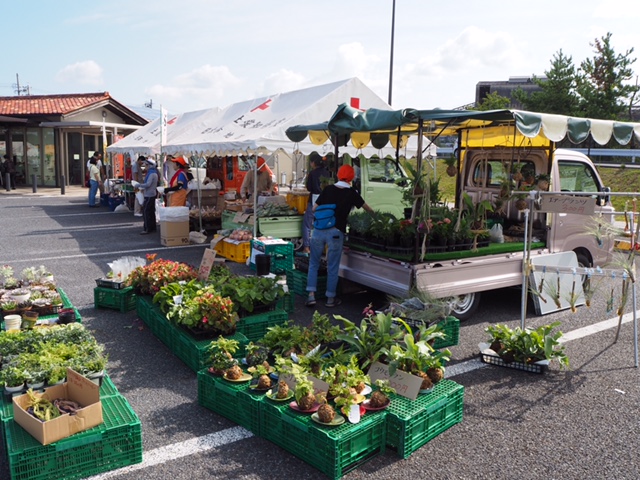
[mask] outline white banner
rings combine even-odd
[[[162,107],[161,108],[161,145],[166,145],[167,141],[167,110]]]

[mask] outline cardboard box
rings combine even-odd
[[[41,396],[51,401],[60,398],[71,400],[77,402],[83,407],[74,415],[64,414],[59,417],[49,421],[43,422],[31,415],[26,411],[29,401],[27,393],[13,398],[13,406],[14,420],[43,445],[47,445],[80,432],[87,430],[103,423],[103,415],[99,389],[98,385],[71,369],[67,369],[67,381],[63,384],[47,388],[42,394],[36,392],[36,395]]]
[[[167,246],[172,246],[189,245],[189,220],[182,222],[160,222],[161,244]]]

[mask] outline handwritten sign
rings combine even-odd
[[[212,267],[215,262],[216,256],[216,251],[209,248],[206,248],[204,252],[198,272],[198,279],[201,281],[205,281],[209,276]]]
[[[377,379],[385,380],[389,380],[390,386],[394,388],[397,394],[413,400],[417,399],[422,381],[420,377],[398,370],[397,369],[392,378],[389,374],[389,366],[378,362],[375,362],[369,369],[368,374],[373,385]]]
[[[242,212],[238,212],[234,215],[233,222],[236,223],[247,223],[252,225],[253,223],[253,215],[250,215]]]
[[[572,214],[591,215],[595,212],[596,198],[592,197],[580,196],[556,195],[543,195],[541,198],[541,211],[548,212]]]

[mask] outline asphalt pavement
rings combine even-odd
[[[616,328],[615,311],[606,311],[612,290],[617,303],[620,297],[620,279],[602,278],[591,307],[579,307],[576,313],[565,311],[538,317],[530,304],[525,322],[533,327],[559,320],[568,338],[566,345],[572,368],[564,372],[554,363],[547,373],[540,375],[480,364],[477,344],[487,339],[484,329],[488,324],[503,323],[513,327],[521,324],[520,290],[512,289],[484,293],[478,313],[461,327],[459,345],[451,348],[453,358],[447,369],[447,377],[465,387],[463,421],[444,432],[403,461],[392,449],[345,475],[344,479],[584,479],[640,479],[637,455],[639,445],[639,370],[635,367],[634,326],[628,305],[618,341],[613,343]],[[170,248],[161,246],[159,234],[140,236],[143,221],[129,213],[114,213],[105,208],[89,209],[86,188],[68,187],[62,196],[59,189],[0,191],[0,264],[9,264],[18,270],[41,263],[54,273],[57,282],[80,311],[84,323],[106,347],[109,357],[108,374],[142,420],[144,463],[105,474],[97,478],[133,479],[307,479],[326,478],[321,472],[264,439],[257,437],[226,419],[198,405],[196,374],[172,354],[141,322],[134,311],[123,314],[114,310],[93,309],[94,281],[109,270],[108,263],[124,255],[143,256],[147,253],[158,253],[158,257],[199,265],[206,244]],[[385,293],[351,288],[340,306],[331,310],[318,303],[320,312],[341,315],[359,322],[362,310],[370,301],[377,309],[386,303]],[[297,296],[295,310],[289,318],[306,325],[314,312]],[[229,263],[237,273],[255,274],[243,264]],[[0,466],[0,478],[10,478],[5,461]]]

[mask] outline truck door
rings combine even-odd
[[[398,218],[403,218],[404,214],[404,205],[402,199],[402,189],[396,184],[407,176],[392,158],[377,158],[365,159],[361,157],[358,159],[354,159],[354,168],[356,172],[356,178],[353,183],[354,188],[360,188],[360,193],[367,204],[374,209],[391,213]],[[360,160],[359,169],[356,160]]]
[[[557,182],[553,190],[567,193],[576,192],[592,192],[598,200],[596,204],[594,217],[574,214],[558,213],[554,214],[551,222],[550,241],[551,252],[575,251],[581,264],[604,265],[610,258],[611,240],[606,237],[601,238],[603,244],[600,245],[593,229],[597,227],[597,222],[612,223],[614,207],[604,201],[604,196],[600,195],[604,190],[604,186],[594,166],[587,157],[581,158],[573,158],[569,157],[556,160],[557,171],[553,173]]]

